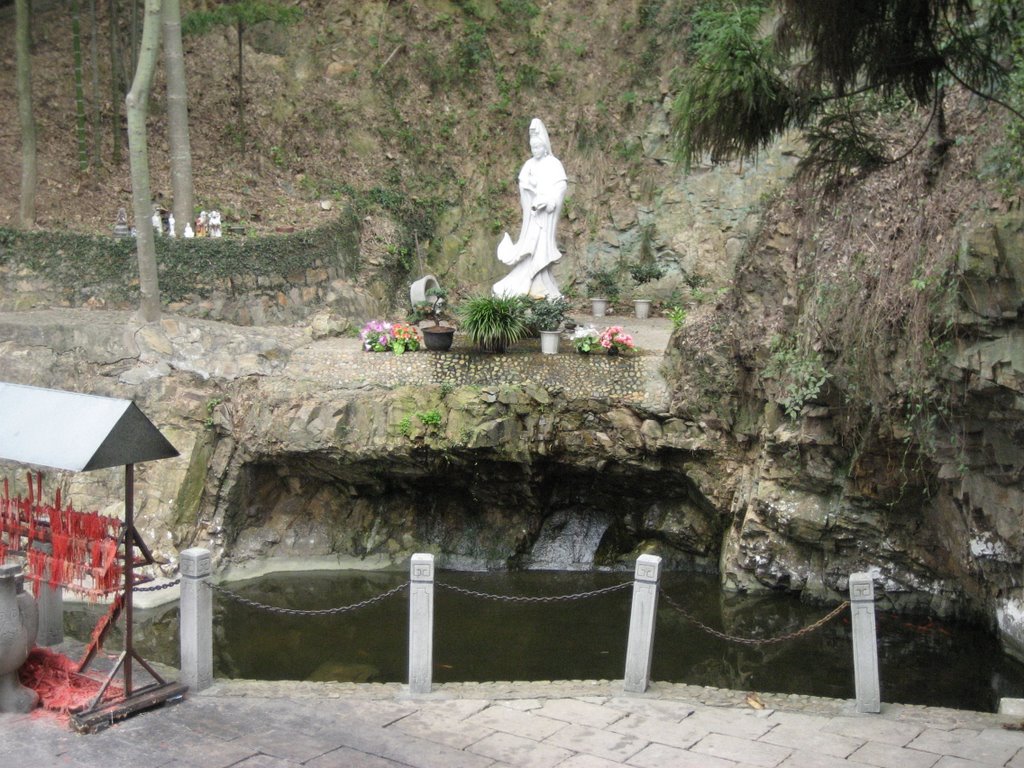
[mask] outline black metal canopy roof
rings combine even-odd
[[[132,401],[0,382],[0,459],[70,471],[86,471],[178,456],[178,452]]]

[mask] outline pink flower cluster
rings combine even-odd
[[[599,337],[599,343],[604,349],[609,350],[615,349],[622,352],[634,349],[634,341],[632,335],[626,333],[621,326],[610,326],[602,331]]]

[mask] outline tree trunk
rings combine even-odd
[[[88,167],[88,155],[85,126],[86,122],[84,98],[80,11],[78,0],[71,0],[71,14],[74,82],[76,113],[76,133],[78,148],[78,155],[79,169],[84,172]]]
[[[92,110],[92,123],[91,128],[93,145],[92,162],[94,167],[98,167],[101,159],[100,122],[99,76],[98,25],[96,6],[96,0],[89,0],[90,32],[91,78]]]
[[[138,65],[139,48],[138,33],[138,4],[139,0],[129,0],[130,12],[129,35],[129,51],[130,55],[129,66],[129,71],[136,70]]]
[[[16,0],[16,28],[15,35],[18,108],[22,142],[22,163],[20,213],[20,225],[24,228],[29,228],[35,225],[35,202],[37,182],[36,131],[32,107],[30,49],[30,23],[29,0]]]
[[[167,86],[168,139],[170,150],[172,193],[176,235],[183,235],[185,224],[191,221],[194,214],[192,166],[187,103],[187,84],[182,46],[180,0],[163,0],[162,15],[162,25],[164,49],[164,63]]]
[[[146,125],[148,101],[159,51],[161,20],[161,0],[146,0],[142,36],[137,66],[131,89],[126,98],[130,167],[135,225],[137,232],[137,251],[140,285],[140,305],[138,315],[144,322],[152,322],[160,318],[160,300],[154,236],[151,219],[152,213]]]
[[[244,100],[243,73],[243,43],[244,25],[240,18],[237,25],[238,65],[238,70],[237,74],[238,82],[238,131],[241,148],[244,154],[246,146]]]
[[[112,162],[115,166],[119,166],[121,162],[121,127],[120,108],[123,97],[122,82],[122,64],[118,45],[119,35],[117,20],[117,15],[119,11],[117,0],[108,0],[110,73],[111,96]]]

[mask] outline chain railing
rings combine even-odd
[[[698,620],[660,587],[661,557],[639,555],[633,580],[591,590],[568,594],[529,596],[491,593],[436,581],[433,555],[422,553],[412,555],[409,580],[378,595],[352,604],[324,609],[298,609],[269,605],[243,596],[211,581],[212,572],[210,552],[199,548],[181,552],[181,652],[183,681],[198,691],[212,683],[212,601],[215,593],[254,609],[287,616],[330,616],[349,612],[378,603],[408,589],[409,603],[409,692],[414,695],[430,693],[432,684],[435,586],[466,597],[516,604],[549,604],[594,598],[633,588],[623,686],[629,692],[645,692],[649,682],[659,595],[665,604],[701,630],[724,641],[751,646],[761,646],[797,640],[810,635],[849,610],[853,648],[858,712],[879,712],[877,652],[873,582],[871,573],[850,574],[850,597],[821,618],[800,629],[769,638],[738,637],[716,629]],[[143,589],[169,588],[172,584]]]
[[[586,599],[619,591],[632,586],[634,582],[630,581],[615,585],[579,593],[548,596],[524,596],[493,594],[460,587],[439,581],[435,581],[435,586],[470,597],[506,602],[530,604],[543,603],[551,603],[580,600]]]
[[[164,590],[180,585],[182,579],[178,578],[158,585],[146,586],[133,586],[133,592],[152,592]]]
[[[667,604],[687,620],[706,633],[724,641],[751,646],[761,646],[781,643],[802,638],[815,632],[846,611],[851,603],[844,601],[826,615],[806,627],[784,634],[767,638],[742,637],[728,634],[713,628],[702,622],[676,602],[661,588],[660,594]]]
[[[215,592],[222,594],[234,601],[251,608],[279,615],[296,616],[315,616],[319,617],[336,615],[357,610],[382,601],[404,590],[409,586],[409,582],[405,582],[381,594],[353,604],[324,609],[298,609],[275,606],[259,602],[245,597],[222,586],[205,581],[206,585]]]

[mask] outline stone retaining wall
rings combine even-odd
[[[337,268],[316,262],[308,269],[286,275],[241,275],[233,278],[213,280],[202,293],[196,291],[182,300],[169,303],[165,309],[174,314],[222,321],[245,326],[288,325],[304,319],[316,312],[326,309],[356,324],[381,313],[380,302],[364,289],[343,278]],[[0,311],[21,311],[54,307],[78,307],[120,309],[133,309],[137,301],[120,298],[121,286],[61,286],[23,266],[0,262]]]

